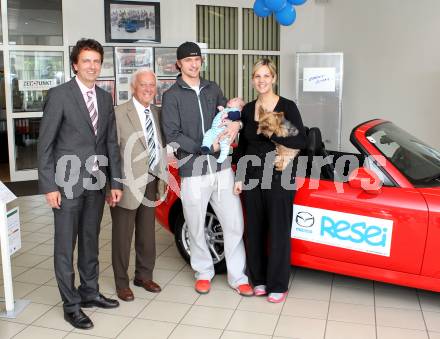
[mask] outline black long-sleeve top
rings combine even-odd
[[[306,136],[300,113],[295,103],[292,101],[283,97],[280,97],[273,111],[279,112],[283,112],[286,119],[290,121],[298,130],[299,132],[296,136],[278,137],[274,135],[270,138],[257,133],[258,123],[255,119],[255,110],[256,100],[250,102],[243,107],[241,119],[243,123],[243,128],[240,133],[238,146],[233,153],[233,162],[237,163],[242,156],[247,155],[257,155],[261,160],[261,172],[264,165],[264,160],[267,153],[275,150],[275,143],[294,149],[303,149],[306,145]],[[259,172],[258,166],[252,169]]]

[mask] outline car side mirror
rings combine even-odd
[[[351,172],[348,180],[350,187],[357,189],[363,189],[366,193],[378,195],[381,191],[381,188],[383,183],[376,173],[369,169],[364,167],[359,167]]]

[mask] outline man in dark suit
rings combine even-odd
[[[105,198],[105,185],[109,184],[113,201],[119,201],[122,195],[122,184],[115,179],[121,178],[120,156],[117,140],[114,112],[111,95],[94,84],[99,75],[103,59],[103,49],[100,43],[91,39],[82,39],[77,42],[70,55],[70,61],[76,77],[66,83],[51,89],[45,102],[38,146],[38,170],[40,191],[46,195],[46,200],[53,210],[55,227],[54,244],[54,259],[55,273],[63,304],[65,320],[77,328],[86,329],[92,328],[93,324],[87,315],[82,312],[81,307],[93,307],[112,308],[120,306],[118,301],[106,298],[99,293],[98,278],[99,271],[98,256],[98,240]],[[81,283],[78,289],[74,285],[73,253],[78,239],[78,268]]]
[[[134,285],[141,287],[150,292],[157,293],[161,291],[160,286],[153,281],[153,271],[156,257],[155,238],[155,210],[156,194],[162,183],[158,178],[166,178],[166,158],[164,150],[165,143],[162,134],[159,120],[160,108],[152,104],[156,94],[156,77],[153,71],[147,68],[136,70],[132,77],[131,85],[133,97],[127,102],[116,108],[116,122],[122,162],[122,170],[124,179],[124,196],[117,204],[108,199],[111,206],[112,224],[112,259],[117,295],[121,300],[131,301],[135,298],[129,286],[128,270],[132,237],[135,229],[135,249],[136,255]]]

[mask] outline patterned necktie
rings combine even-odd
[[[92,124],[94,131],[96,137],[97,134],[97,127],[98,117],[98,113],[94,105],[93,95],[93,91],[91,90],[89,91],[87,91],[87,106],[90,116]]]
[[[148,162],[149,168],[152,168],[152,166],[155,162],[156,158],[156,146],[154,136],[154,129],[150,110],[147,107],[144,112],[146,115],[146,134],[147,144],[148,158]]]

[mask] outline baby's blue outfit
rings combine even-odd
[[[225,112],[228,113],[227,118],[232,121],[240,120],[240,111],[237,110],[237,108],[226,108],[218,113],[217,113],[212,123],[212,127],[207,131],[205,132],[201,148],[201,154],[210,154],[212,145],[217,136],[225,130],[225,126],[219,127],[220,123],[221,125],[222,116]],[[230,145],[229,138],[225,138],[219,141],[220,147],[220,155],[217,160],[217,163],[222,163],[227,157],[229,153]]]

